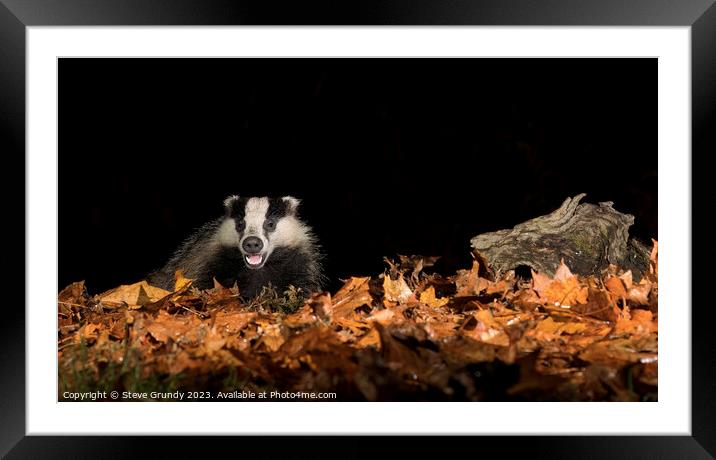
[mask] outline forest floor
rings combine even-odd
[[[411,256],[388,262],[386,272],[374,277],[352,277],[336,293],[317,293],[305,300],[298,291],[277,293],[269,289],[255,299],[242,299],[239,289],[220,286],[200,291],[178,273],[174,293],[155,288],[144,281],[89,296],[82,281],[68,285],[58,295],[58,326],[59,400],[183,400],[484,401],[656,401],[658,384],[658,269],[657,244],[654,240],[649,272],[640,280],[612,265],[601,277],[576,277],[563,263],[553,278],[536,272],[522,278],[510,270],[498,278],[476,259],[471,267],[448,277],[426,273],[436,258]]]

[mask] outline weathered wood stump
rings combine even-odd
[[[562,259],[572,272],[584,275],[599,275],[611,264],[632,272],[635,280],[640,279],[649,266],[649,248],[635,239],[629,239],[628,230],[634,221],[634,216],[621,213],[612,208],[613,202],[603,202],[598,205],[578,202],[587,194],[581,194],[571,198],[567,198],[559,208],[550,214],[532,219],[509,229],[477,235],[471,239],[472,246],[498,276],[502,272],[522,266],[528,266],[535,270],[553,276]]]

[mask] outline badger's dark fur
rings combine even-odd
[[[183,270],[184,276],[194,280],[193,285],[200,289],[213,288],[213,278],[223,285],[229,287],[237,283],[241,296],[252,297],[260,293],[263,287],[272,285],[280,294],[292,285],[306,293],[320,291],[324,280],[320,263],[321,258],[318,245],[311,229],[299,219],[297,212],[299,201],[293,197],[273,198],[241,198],[233,195],[225,200],[225,216],[208,223],[183,243],[165,266],[148,277],[150,283],[168,290],[173,290],[176,270]]]

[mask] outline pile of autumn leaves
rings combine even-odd
[[[599,278],[574,276],[563,263],[552,277],[533,272],[530,280],[508,272],[498,278],[476,260],[471,268],[448,278],[423,272],[435,259],[404,256],[379,277],[353,277],[338,292],[317,294],[303,301],[292,292],[282,295],[268,292],[256,299],[242,299],[238,289],[219,286],[202,292],[191,287],[191,281],[178,275],[175,292],[168,292],[141,282],[89,297],[82,282],[71,284],[59,294],[58,354],[61,389],[76,391],[84,384],[89,390],[131,390],[151,382],[159,389],[336,392],[337,400],[605,400],[633,401],[657,399],[657,245],[654,241],[649,272],[640,280],[634,280],[631,273],[612,267]]]

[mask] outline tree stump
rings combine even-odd
[[[559,208],[550,214],[535,218],[508,229],[478,235],[471,239],[472,246],[498,276],[505,271],[522,266],[528,266],[537,271],[553,276],[562,259],[573,273],[584,275],[599,275],[612,264],[626,270],[631,270],[635,280],[639,280],[648,269],[650,251],[646,246],[628,235],[628,230],[634,221],[634,216],[621,213],[612,208],[613,202],[603,202],[598,205],[578,203],[586,194],[582,193],[572,198],[567,198]]]

